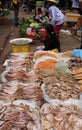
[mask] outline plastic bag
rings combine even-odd
[[[68,63],[67,63],[60,61],[59,62],[55,64],[55,67],[56,71],[66,72],[66,71],[68,68]]]

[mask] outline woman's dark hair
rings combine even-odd
[[[42,13],[42,9],[40,8],[39,8],[36,10],[40,13]]]
[[[47,24],[46,23],[45,28],[47,32],[47,33],[51,34],[53,31],[53,25],[49,24]]]

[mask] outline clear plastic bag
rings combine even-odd
[[[56,71],[67,72],[68,67],[70,67],[67,65],[69,64],[61,61],[59,61],[59,62],[55,64]]]

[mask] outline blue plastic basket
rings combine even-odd
[[[72,55],[78,57],[82,58],[82,49],[74,49]]]

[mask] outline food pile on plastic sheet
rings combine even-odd
[[[75,76],[76,76],[74,72],[77,70],[75,69],[81,69],[81,64],[80,62],[81,58],[72,57],[70,52],[64,53],[56,53],[48,51],[35,51],[37,52],[19,53],[13,53],[9,56],[11,57],[5,61],[4,65],[5,69],[2,73],[0,77],[1,78],[0,91],[0,130],[54,130],[64,130],[68,129],[73,130],[82,130],[82,94],[81,83],[79,83]],[[79,63],[79,68],[78,67],[78,61]],[[74,66],[73,64],[74,61]]]
[[[10,104],[12,105],[0,106],[0,115],[1,113],[0,120],[0,130],[29,130],[27,129],[32,130],[41,130],[41,128],[40,119],[37,111],[31,107],[27,105],[28,106],[21,104],[23,105],[18,105]]]
[[[38,51],[34,54],[34,58],[33,59],[35,63],[34,66],[35,71],[36,70],[40,70],[47,69],[54,70],[55,69],[55,65],[58,61],[59,59],[57,58],[59,58],[57,54],[55,53],[50,52],[46,51]]]
[[[78,107],[77,106],[70,103],[70,105],[67,105],[67,103],[58,102],[54,102],[49,104],[44,104],[40,110],[41,120],[42,130],[81,130],[82,128],[82,113]]]

